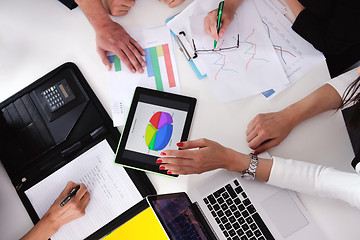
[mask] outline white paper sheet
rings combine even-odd
[[[180,93],[181,91],[177,68],[174,55],[173,43],[171,38],[171,34],[169,30],[165,25],[161,27],[153,28],[144,30],[128,31],[131,36],[136,40],[147,53],[147,56],[144,57],[147,63],[147,67],[144,68],[144,74],[132,73],[121,61],[121,70],[117,71],[115,67],[115,63],[113,63],[112,69],[109,74],[111,86],[112,115],[114,126],[124,126],[131,102],[134,91],[137,86],[140,86],[167,92]],[[151,56],[154,56],[158,64],[152,64]],[[159,52],[154,53],[149,49],[155,49],[152,47],[157,47]],[[155,65],[156,65],[158,65],[158,72]],[[164,52],[166,48],[169,52]],[[112,55],[110,52],[108,55]]]
[[[209,35],[205,33],[204,26],[204,20],[207,14],[205,13],[200,15],[190,16],[191,30],[191,35],[193,39],[195,46],[197,50],[212,50],[214,47],[214,39]],[[223,37],[219,39],[217,43],[216,50],[220,49],[229,48],[237,46],[237,42],[239,33],[239,26],[238,21],[232,21],[229,25]],[[210,53],[212,52],[207,52]],[[199,53],[202,54],[204,53]]]
[[[227,102],[254,95],[271,88],[281,88],[289,83],[287,78],[273,47],[271,42],[266,33],[260,18],[254,5],[251,0],[244,0],[241,4],[233,21],[238,21],[240,36],[240,46],[238,50],[233,51],[215,52],[212,54],[200,55],[194,61],[197,66],[201,66],[202,70],[209,76],[209,81],[216,96],[222,102]],[[167,24],[175,33],[181,31],[191,34],[191,24],[199,24],[199,21],[195,22],[191,22],[190,16],[194,16],[203,14],[217,8],[218,1],[212,0],[199,0],[192,4],[180,14]]]
[[[80,183],[81,182],[86,185],[90,194],[90,201],[87,207],[85,216],[63,226],[51,239],[72,240],[81,239],[85,238],[109,222],[135,204],[140,201],[142,197],[134,184],[123,168],[114,164],[114,153],[110,147],[106,140],[104,140],[77,158],[26,191],[25,192],[39,217],[43,216],[59,195],[69,181]]]
[[[308,42],[291,29],[292,24],[269,0],[253,0],[259,13],[266,31],[269,37],[270,38],[282,65],[289,80],[290,84],[301,78],[312,69],[319,64],[326,60],[322,53],[317,50]],[[279,88],[281,89],[276,89],[268,94],[264,94],[265,97],[270,98],[276,95],[285,88]]]

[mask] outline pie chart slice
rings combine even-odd
[[[148,125],[146,129],[145,137],[146,145],[149,146],[157,131],[157,130],[153,125],[149,124]]]
[[[159,124],[158,123],[157,129],[160,129],[167,124],[172,124],[173,122],[173,120],[170,114],[165,112],[162,112],[160,117]]]
[[[161,150],[165,148],[169,142],[170,138],[171,138],[173,129],[173,125],[167,124],[157,131],[156,137],[155,139],[154,150]]]
[[[148,149],[158,151],[164,149],[168,144],[171,138],[173,131],[173,120],[172,116],[168,113],[159,111],[154,114],[149,121],[149,122],[146,129],[145,136],[145,140],[146,144],[148,147]]]

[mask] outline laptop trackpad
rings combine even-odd
[[[309,224],[308,220],[305,217],[300,210],[297,205],[291,197],[288,191],[284,190],[281,190],[267,199],[262,202],[263,207],[278,230],[284,239],[289,236],[293,233],[300,229]]]

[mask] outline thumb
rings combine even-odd
[[[105,51],[99,48],[98,47],[97,51],[103,63],[106,67],[109,72],[111,69],[111,64],[109,60],[106,55]]]

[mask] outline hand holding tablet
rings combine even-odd
[[[196,103],[196,99],[194,98],[138,87],[135,91],[129,114],[119,144],[115,159],[115,163],[131,168],[175,177],[178,175],[168,175],[166,170],[160,170],[156,161],[162,150],[178,150],[177,143],[187,140]]]

